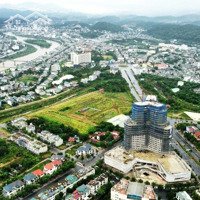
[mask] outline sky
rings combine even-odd
[[[37,5],[38,10],[48,10],[46,9],[52,10],[54,7],[57,11],[59,9],[63,10],[65,9],[68,11],[78,12],[92,14],[130,14],[137,15],[154,16],[171,15],[178,16],[176,15],[193,14],[200,14],[200,0],[57,0],[59,1],[51,0],[0,0],[0,5],[8,4],[16,7],[20,5],[22,8],[23,4],[26,9],[27,9],[29,5],[31,10],[33,3]]]

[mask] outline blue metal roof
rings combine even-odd
[[[90,144],[85,144],[87,145],[82,146],[77,149],[77,151],[81,152],[85,152],[83,151],[87,152],[90,151],[92,147],[91,146]]]
[[[38,178],[37,177],[37,176],[32,173],[29,173],[27,174],[23,177],[24,182],[25,181],[32,181]]]
[[[3,187],[3,190],[7,192],[11,192],[17,188],[19,188],[23,186],[24,184],[22,181],[18,180],[14,182],[7,185]]]

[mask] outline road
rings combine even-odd
[[[184,145],[184,148],[189,150],[190,148],[190,153],[192,156],[193,157],[198,161],[200,161],[200,152],[194,148],[194,146],[188,142],[188,140],[186,139],[181,135],[180,134],[176,129],[174,132],[174,139],[179,142],[183,147]]]
[[[135,78],[131,72],[126,68],[119,68],[121,72],[123,78],[125,79],[129,86],[130,90],[130,91],[133,96],[137,101],[141,101],[141,98],[137,92],[135,88],[136,87],[135,85],[135,81],[133,81]]]
[[[179,152],[182,157],[186,162],[192,169],[195,175],[198,176],[200,175],[200,166],[189,156],[179,144],[175,139],[173,139],[172,146],[175,149]]]
[[[41,193],[41,192],[46,190],[57,183],[58,182],[62,180],[68,175],[74,173],[75,170],[73,169],[71,169],[66,172],[58,176],[52,180],[43,185],[42,187],[37,190],[34,191],[30,194],[24,198],[22,199],[25,200],[29,200],[35,196],[36,196]]]
[[[64,173],[58,176],[52,180],[53,181],[48,182],[40,188],[32,193],[28,196],[25,198],[23,199],[25,200],[29,200],[34,197],[41,193],[41,192],[53,187],[54,185],[60,181],[64,180],[65,179],[67,175],[74,173],[76,169],[74,168],[75,169],[71,169]],[[84,161],[83,159],[83,161],[79,161],[79,163],[83,164],[85,167],[89,167],[95,165],[97,161],[101,160],[102,159],[103,159],[104,154],[111,149],[116,146],[121,144],[122,141],[118,141],[120,142],[115,143],[113,146],[103,150],[102,152],[97,155],[92,159],[88,159]]]

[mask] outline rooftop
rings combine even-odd
[[[183,191],[179,192],[175,195],[177,196],[181,198],[181,199],[188,200],[192,200],[192,199],[186,191]]]
[[[32,173],[37,176],[43,176],[44,174],[45,173],[41,170],[39,169],[32,172]]]
[[[110,157],[119,161],[120,162],[124,163],[122,164],[127,164],[133,162],[134,159],[137,159],[155,163],[157,164],[160,163],[165,170],[166,171],[170,173],[183,173],[188,170],[187,166],[185,164],[182,159],[177,156],[174,152],[172,152],[168,154],[162,154],[146,151],[148,152],[136,151],[127,152],[123,147],[119,146],[107,152],[105,155],[106,156]]]
[[[114,191],[116,191],[121,194],[128,195],[133,195],[141,198],[145,197],[144,198],[155,200],[156,199],[156,195],[152,187],[150,186],[145,185],[144,183],[132,182],[129,181],[123,178],[117,184],[113,186],[111,190]]]

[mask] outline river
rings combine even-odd
[[[49,48],[42,48],[36,45],[34,45],[30,44],[35,47],[37,50],[36,52],[29,54],[25,56],[20,57],[12,60],[7,60],[4,62],[0,63],[0,71],[3,71],[7,69],[15,68],[16,66],[16,65],[25,63],[30,61],[35,60],[35,59],[48,54],[51,52],[55,51],[59,46],[60,48],[60,44],[54,41],[46,40],[47,42],[51,43],[51,47]],[[22,42],[23,43],[28,44],[24,41],[27,39],[31,39],[25,37],[17,36],[11,33],[8,33],[8,35],[16,37],[18,41]]]

